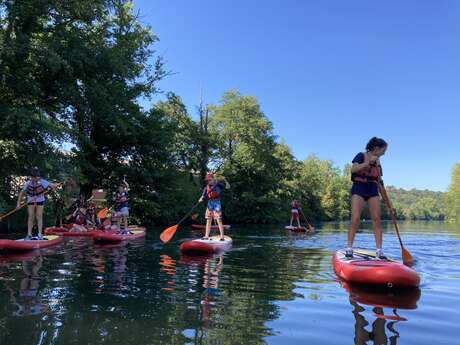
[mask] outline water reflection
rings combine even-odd
[[[40,293],[39,295],[40,281],[39,271],[42,267],[43,259],[41,255],[36,255],[34,256],[29,256],[23,261],[21,263],[22,272],[23,276],[18,287],[15,287],[13,281],[4,280],[5,287],[9,294],[11,304],[15,309],[12,315],[19,317],[23,317],[33,315],[39,315],[49,310],[48,304],[42,303]]]
[[[349,292],[349,302],[353,308],[352,312],[355,320],[355,334],[354,341],[356,345],[373,344],[396,344],[400,334],[395,328],[396,323],[409,320],[399,315],[398,309],[417,309],[417,302],[420,297],[420,289],[416,288],[412,289],[395,290],[387,289],[380,289],[341,282],[342,287]],[[371,306],[373,320],[372,325],[366,318],[366,309],[363,305]],[[385,308],[390,309],[385,312]],[[370,324],[370,330],[367,329]]]

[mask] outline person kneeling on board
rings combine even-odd
[[[205,235],[203,239],[208,241],[210,233],[212,221],[214,219],[217,221],[220,233],[220,240],[223,241],[225,240],[224,235],[224,228],[222,220],[221,192],[225,189],[230,189],[230,185],[223,175],[218,182],[213,173],[208,173],[205,178],[206,186],[203,191],[202,195],[199,200],[200,203],[207,199],[207,206],[205,215],[206,221],[206,230]]]

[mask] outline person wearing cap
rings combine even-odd
[[[220,233],[220,240],[224,241],[224,227],[222,221],[221,193],[225,189],[230,189],[230,185],[223,175],[218,182],[213,173],[207,173],[205,178],[206,186],[203,191],[201,198],[200,196],[199,202],[203,202],[206,198],[207,202],[207,206],[205,215],[206,221],[206,232],[203,238],[205,240],[209,239],[212,221],[214,219],[217,221]]]
[[[49,189],[53,189],[60,185],[51,183],[46,180],[41,178],[38,168],[34,167],[31,171],[30,178],[25,184],[19,194],[17,202],[17,208],[21,207],[21,202],[24,196],[27,195],[28,215],[28,233],[26,239],[37,239],[37,238],[32,238],[32,231],[35,218],[37,220],[38,238],[39,239],[43,239],[42,233],[43,225],[43,212],[45,200],[45,192]]]

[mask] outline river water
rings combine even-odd
[[[332,253],[345,245],[347,224],[323,224],[314,235],[296,234],[285,231],[282,226],[236,226],[227,232],[235,240],[232,249],[223,255],[203,257],[186,257],[179,252],[178,244],[183,240],[200,234],[185,227],[180,229],[172,242],[165,246],[158,241],[159,229],[150,227],[147,238],[113,246],[95,245],[91,239],[68,239],[61,245],[24,256],[16,257],[0,256],[0,344],[112,344],[281,344],[412,344],[417,345],[460,344],[460,226],[436,222],[416,222],[400,224],[404,245],[417,260],[414,268],[421,276],[421,288],[402,293],[393,290],[376,292],[340,285],[331,266]],[[388,223],[384,236],[384,247],[386,255],[399,259],[402,251],[391,227]],[[375,248],[370,223],[364,223],[356,238],[356,244],[364,248]]]

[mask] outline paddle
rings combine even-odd
[[[110,210],[110,209],[106,207],[104,208],[97,213],[97,218],[102,219],[106,218],[106,217]]]
[[[12,210],[1,216],[0,217],[0,221],[4,221],[2,220],[12,214],[21,209],[28,204],[26,203],[21,204],[19,207],[18,207]]]
[[[405,265],[409,265],[415,261],[407,249],[405,249],[400,236],[399,229],[393,210],[391,203],[389,199],[385,188],[381,181],[380,176],[380,171],[379,174],[379,181],[378,183],[380,192],[382,196],[391,218],[393,224],[395,228],[402,252],[402,256],[403,262]]]
[[[163,243],[166,243],[170,241],[176,232],[180,224],[186,219],[190,216],[190,215],[200,203],[201,202],[197,202],[192,208],[176,225],[169,227],[163,231],[160,235],[160,238]]]
[[[301,208],[300,211],[305,221],[309,228],[309,230],[314,230],[314,227],[309,223],[302,210]]]

